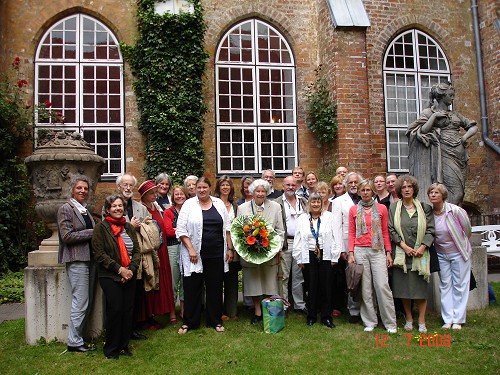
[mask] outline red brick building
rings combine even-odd
[[[481,123],[478,70],[472,8],[475,1],[463,0],[425,1],[391,0],[312,0],[308,1],[280,0],[257,1],[251,0],[202,0],[207,27],[205,47],[209,54],[204,92],[206,107],[204,141],[206,174],[212,176],[229,173],[236,178],[244,174],[258,175],[264,169],[271,167],[284,176],[296,163],[308,170],[320,170],[331,153],[338,163],[367,176],[388,171],[403,173],[407,170],[407,143],[405,129],[427,104],[427,90],[433,83],[451,79],[456,89],[454,109],[477,122],[479,127],[497,148],[499,144],[500,104],[499,7],[494,0],[480,1],[478,7],[487,115],[487,131]],[[22,60],[21,72],[28,81],[33,102],[48,96],[56,108],[62,110],[66,118],[65,127],[81,131],[107,161],[106,173],[98,188],[101,195],[110,193],[115,175],[128,171],[143,179],[144,139],[137,126],[137,107],[132,86],[133,78],[117,46],[121,42],[133,44],[137,34],[136,2],[131,0],[71,0],[47,2],[36,0],[5,0],[0,3],[0,70],[7,74],[11,63],[18,55]],[[467,206],[486,214],[500,213],[500,157],[478,133],[469,146],[470,159],[465,199]],[[306,124],[307,111],[304,90],[315,78],[315,69],[320,65],[327,78],[338,109],[338,139],[326,158]],[[49,124],[37,123],[40,129]]]

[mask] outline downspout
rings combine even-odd
[[[483,61],[481,47],[481,42],[479,25],[478,6],[476,0],[471,0],[471,7],[473,18],[473,22],[475,42],[479,86],[480,102],[481,126],[483,141],[493,150],[498,154],[500,154],[500,147],[491,140],[488,136],[488,120],[486,103],[484,78],[483,71]]]

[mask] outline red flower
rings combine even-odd
[[[20,89],[21,88],[24,86],[28,85],[28,82],[24,79],[20,80],[17,81],[17,85]]]
[[[19,67],[21,61],[19,57],[16,57],[12,63],[12,66],[16,68]]]
[[[263,238],[262,237],[261,243],[262,241],[262,245],[266,248],[268,247],[269,243],[269,241],[267,237]]]
[[[46,108],[50,108],[52,105],[52,104],[49,100],[45,100],[44,103]]]
[[[254,245],[256,241],[256,238],[253,236],[248,236],[246,239],[247,244],[252,245]]]
[[[267,237],[269,233],[268,232],[266,228],[261,228],[259,232],[259,235],[264,238],[265,237]]]

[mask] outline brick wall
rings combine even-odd
[[[214,57],[219,40],[232,24],[247,18],[257,17],[268,22],[278,29],[290,43],[296,62],[296,76],[298,135],[300,164],[307,170],[319,170],[322,163],[329,162],[334,155],[340,164],[369,176],[386,170],[386,162],[382,65],[385,50],[392,39],[403,30],[416,27],[432,36],[443,49],[449,60],[456,92],[455,109],[469,118],[480,121],[476,64],[470,0],[419,1],[387,0],[364,0],[371,24],[368,28],[334,28],[325,0],[203,0],[207,25],[206,49],[209,53],[204,89],[205,103],[209,110],[205,117],[204,145],[206,156],[206,174],[214,180],[216,169],[214,69]],[[45,2],[37,0],[0,1],[0,71],[6,71],[14,57],[20,56],[25,64],[23,68],[28,81],[32,84],[34,75],[31,69],[37,43],[49,26],[62,17],[78,11],[86,12],[100,20],[113,30],[120,42],[133,43],[136,34],[136,0],[72,0]],[[321,150],[306,124],[306,107],[302,90],[314,80],[314,71],[321,63],[328,78],[333,96],[338,102],[339,141],[326,150]],[[487,213],[498,212],[500,167],[498,155],[486,149],[479,134],[471,141],[469,171],[466,188],[466,200]],[[490,130],[490,136],[497,144],[500,138],[499,119],[500,88],[498,84],[500,53],[498,47],[499,34],[493,23],[497,16],[495,0],[480,1],[480,7]],[[137,127],[137,107],[131,84],[131,75],[127,66],[125,70],[126,169],[143,181],[144,149],[142,136]],[[98,190],[99,198],[114,191],[114,183],[100,183]],[[26,146],[26,153],[31,152],[31,146]],[[275,186],[280,188],[282,182],[278,180]]]

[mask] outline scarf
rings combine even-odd
[[[430,282],[430,255],[428,249],[426,249],[421,257],[412,257],[412,267],[411,271],[415,271],[422,275],[427,282]],[[420,246],[426,231],[426,216],[421,204],[417,199],[413,199],[413,203],[416,208],[417,214],[418,216],[416,241],[414,247],[416,249]],[[394,216],[394,227],[399,236],[406,242],[401,227],[401,212],[403,203],[400,199],[396,204],[396,208]],[[398,245],[396,245],[396,251],[393,266],[403,268],[404,272],[407,273],[406,260],[406,254],[402,248]]]
[[[371,234],[372,248],[375,250],[384,250],[384,245],[381,224],[380,214],[377,205],[373,199],[369,202],[365,202],[361,200],[357,205],[356,220],[356,238],[360,237],[368,232],[363,207],[372,207],[371,216]]]
[[[128,251],[122,238],[121,233],[124,229],[126,221],[125,217],[121,217],[120,219],[115,219],[110,216],[106,216],[105,219],[110,225],[112,231],[118,245],[120,254],[121,266],[126,267],[130,264],[130,257]]]
[[[72,198],[70,198],[70,202],[75,206],[82,215],[85,214],[87,214],[87,210],[85,206],[79,203],[76,199]],[[85,202],[84,204],[86,205]]]

